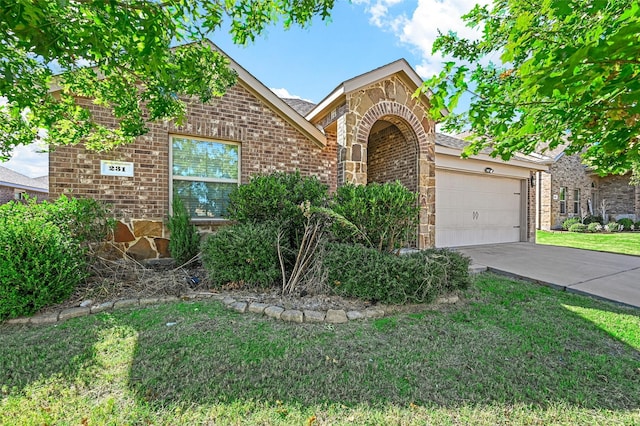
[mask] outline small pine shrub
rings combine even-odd
[[[26,217],[21,215],[0,217],[0,289],[0,320],[33,314],[43,307],[63,301],[70,296],[76,287],[87,275],[86,257],[80,245],[63,232],[58,226],[50,222],[43,216]]]
[[[588,225],[585,225],[581,223],[575,223],[569,227],[568,231],[570,232],[574,232],[583,233],[588,231]]]
[[[398,182],[381,184],[373,183],[366,185],[354,185],[350,184],[339,187],[334,196],[331,207],[333,211],[345,218],[361,232],[355,235],[352,230],[343,228],[339,224],[334,227],[334,233],[338,241],[345,242],[363,242],[380,251],[392,251],[405,245],[408,239],[415,235],[419,221],[419,210],[416,193],[410,191]]]
[[[640,221],[639,221],[635,223],[634,228],[636,230],[640,230]]]
[[[339,243],[330,243],[322,261],[327,274],[327,284],[337,293],[344,296],[353,297],[385,303],[426,303],[432,301],[439,295],[460,288],[466,288],[470,281],[468,273],[469,259],[455,252],[444,250],[431,250],[403,256],[398,256],[359,245]]]
[[[601,224],[597,222],[592,222],[588,224],[587,227],[588,232],[598,232],[602,231],[603,228]]]
[[[566,231],[569,230],[572,225],[579,223],[581,223],[579,218],[575,217],[571,217],[573,218],[569,218],[563,221],[562,225],[562,229]]]
[[[229,283],[237,283],[252,287],[270,287],[281,282],[282,278],[276,246],[278,229],[274,226],[269,224],[259,224],[248,223],[232,225],[224,228],[206,238],[202,246],[202,260],[213,286],[219,287]]]
[[[634,224],[633,220],[628,218],[622,218],[618,220],[617,219],[617,223],[623,226],[623,230],[625,231],[629,231],[633,229],[635,227]]]
[[[172,204],[173,215],[169,216],[167,225],[171,234],[169,241],[169,251],[172,257],[178,265],[183,265],[195,257],[199,253],[200,245],[200,237],[196,228],[190,221],[190,216],[182,200],[175,195]]]

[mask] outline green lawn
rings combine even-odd
[[[213,301],[185,302],[99,314],[49,326],[0,325],[0,425],[68,424],[73,425],[133,424],[174,425],[209,424],[321,425],[528,424],[640,424],[640,311],[485,273],[463,296],[461,303],[414,314],[404,314],[372,321],[354,321],[340,325],[287,323],[250,314],[238,314]]]
[[[565,232],[555,232],[537,231],[536,236],[536,242],[539,244],[544,244],[610,252],[636,255],[640,255],[640,232],[606,233],[587,233]]]

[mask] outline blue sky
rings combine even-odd
[[[221,31],[211,37],[216,44],[249,72],[280,96],[298,97],[316,102],[321,100],[343,81],[401,58],[406,59],[424,79],[439,71],[444,58],[431,55],[432,43],[439,29],[444,32],[452,29],[462,35],[471,36],[475,32],[463,26],[460,16],[471,10],[476,3],[487,3],[489,0],[354,0],[350,3],[338,0],[328,23],[316,20],[306,29],[292,28],[286,31],[276,27],[270,28],[259,38],[247,46],[235,46],[229,34]],[[9,162],[0,164],[31,177],[48,174],[48,155],[36,153],[43,147],[30,146],[17,149]]]

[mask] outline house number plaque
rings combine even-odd
[[[115,176],[134,177],[134,169],[133,162],[128,162],[105,160],[101,160],[101,175],[110,176]]]

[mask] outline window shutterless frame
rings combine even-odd
[[[191,216],[192,220],[223,220],[228,203],[228,195],[240,184],[241,144],[235,142],[180,135],[170,135],[169,151],[170,161],[170,180],[169,184],[170,210],[174,194],[181,198]]]
[[[565,187],[561,187],[560,190],[559,196],[559,200],[560,214],[565,214],[567,213],[566,204],[566,200],[567,188]]]

